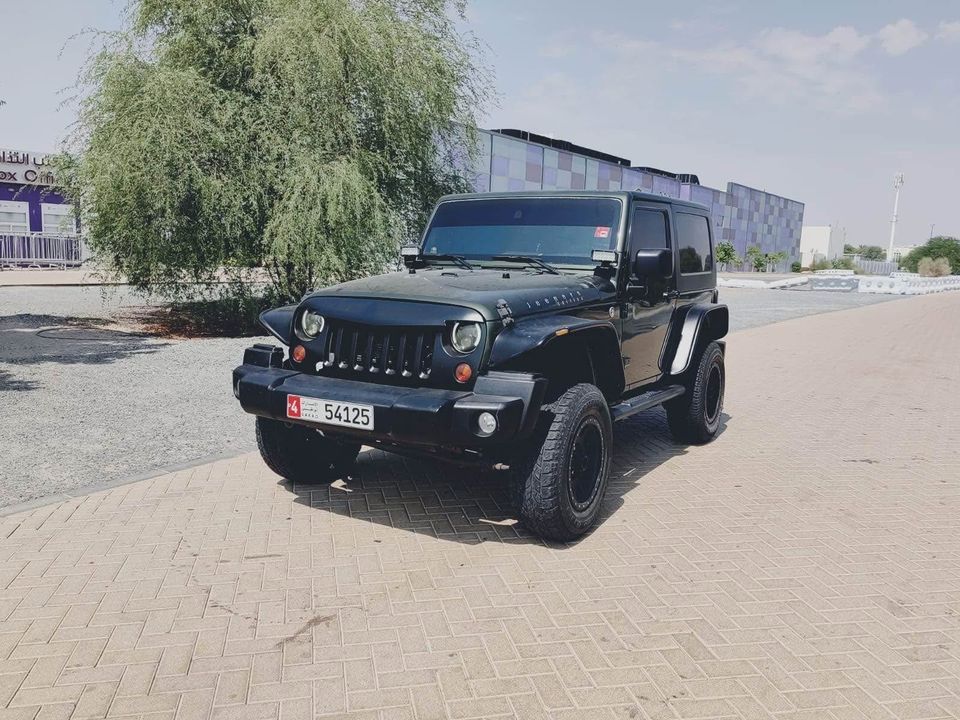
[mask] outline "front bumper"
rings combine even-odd
[[[492,372],[478,377],[472,391],[404,387],[310,375],[282,367],[282,349],[259,345],[245,351],[244,363],[233,371],[234,392],[244,410],[255,415],[314,427],[336,435],[349,436],[368,443],[373,441],[404,446],[479,448],[511,442],[529,436],[535,425],[546,387],[546,379],[526,373]],[[294,420],[287,417],[287,394],[369,405],[374,409],[373,431]],[[480,412],[490,412],[497,418],[497,430],[488,436],[482,436],[476,424]]]

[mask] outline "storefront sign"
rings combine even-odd
[[[46,154],[12,150],[0,148],[0,182],[4,182],[18,184],[51,186],[56,184],[56,179],[49,166]]]

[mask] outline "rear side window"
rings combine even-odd
[[[713,270],[713,260],[709,232],[709,227],[707,217],[685,213],[676,213],[675,217],[679,255],[679,269],[682,274],[691,274]]]
[[[669,247],[667,228],[667,215],[664,211],[642,208],[637,208],[634,212],[630,234],[630,248],[634,251],[642,249],[665,249]]]

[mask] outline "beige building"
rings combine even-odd
[[[844,234],[840,229],[830,225],[825,226],[803,226],[801,231],[800,250],[800,261],[803,267],[810,267],[815,261],[824,259],[831,260],[842,256],[844,248]]]

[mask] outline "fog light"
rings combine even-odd
[[[481,435],[488,436],[493,434],[497,428],[497,420],[494,414],[487,412],[481,412],[477,419],[478,428]]]
[[[303,362],[306,356],[306,350],[302,345],[298,345],[293,348],[291,352],[291,356],[294,361],[298,363]]]
[[[465,383],[469,381],[472,376],[472,367],[466,363],[460,363],[455,370],[455,379],[460,383]]]

